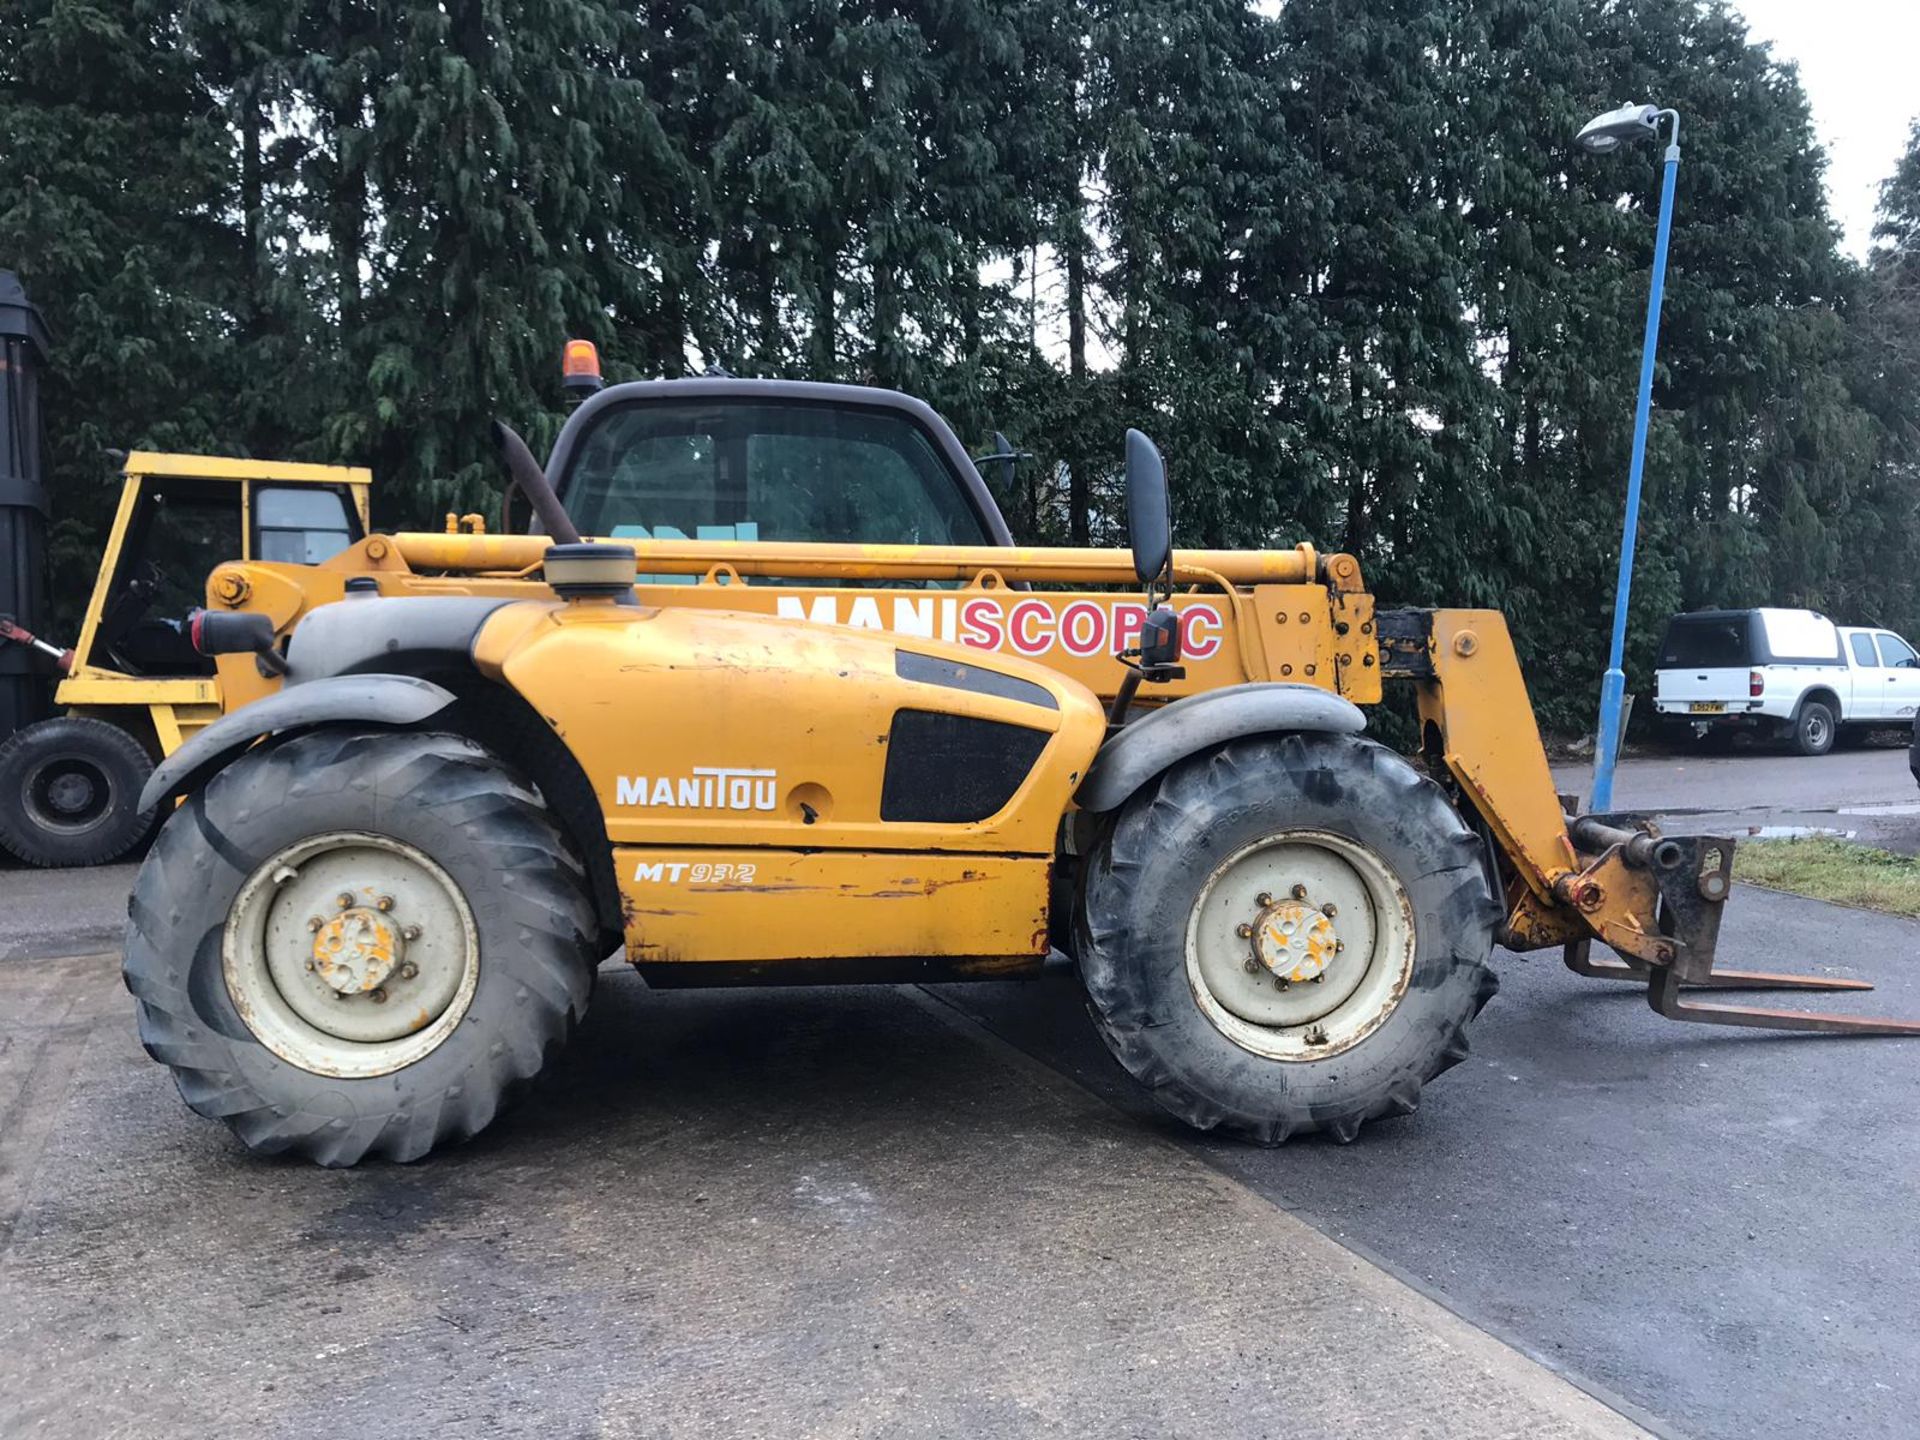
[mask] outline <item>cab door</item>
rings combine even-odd
[[[1845,716],[1851,721],[1877,721],[1886,718],[1888,699],[1887,673],[1881,662],[1873,634],[1864,630],[1847,630],[1844,634],[1853,693]]]
[[[1882,668],[1882,707],[1879,718],[1891,720],[1912,719],[1920,708],[1920,655],[1901,638],[1889,632],[1875,632]]]

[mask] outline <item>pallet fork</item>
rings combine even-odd
[[[1569,831],[1580,843],[1605,846],[1627,865],[1652,874],[1659,889],[1658,924],[1665,941],[1647,960],[1628,954],[1615,961],[1592,956],[1593,935],[1566,941],[1562,956],[1568,969],[1582,976],[1646,983],[1650,1008],[1667,1019],[1704,1024],[1847,1036],[1920,1036],[1920,1022],[1746,1006],[1689,1003],[1683,996],[1688,989],[1854,992],[1874,989],[1870,983],[1857,980],[1714,968],[1721,912],[1730,889],[1733,840],[1714,836],[1666,837],[1649,821],[1632,830],[1619,829],[1587,816],[1569,822]]]

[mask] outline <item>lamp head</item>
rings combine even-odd
[[[1575,142],[1590,153],[1608,153],[1631,141],[1655,139],[1657,130],[1657,118],[1661,112],[1656,106],[1649,104],[1629,104],[1593,118],[1579,132]]]

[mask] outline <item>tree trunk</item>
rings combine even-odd
[[[264,267],[264,175],[261,141],[263,123],[258,102],[257,80],[249,79],[239,87],[241,146],[241,192],[243,247],[243,276],[246,305],[243,333],[257,335],[262,323],[262,274]]]
[[[839,246],[836,239],[823,228],[816,236],[817,245],[814,305],[814,322],[810,348],[811,378],[822,381],[836,380],[837,325],[836,292]]]
[[[1066,269],[1070,393],[1077,422],[1086,398],[1087,363],[1086,268],[1086,240],[1082,210],[1077,195],[1063,227],[1062,244]],[[1072,542],[1078,546],[1090,542],[1091,476],[1087,458],[1076,445],[1076,452],[1069,460],[1069,528]],[[1076,422],[1074,433],[1077,440],[1080,432]]]

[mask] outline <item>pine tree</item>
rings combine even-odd
[[[50,575],[56,623],[71,634],[88,593],[115,496],[109,450],[138,447],[229,452],[245,448],[228,410],[245,381],[236,338],[247,284],[233,263],[244,247],[235,214],[237,173],[222,110],[178,6],[163,2],[101,8],[78,0],[23,0],[0,11],[0,263],[19,272],[49,322],[55,343],[41,393],[48,439],[46,468],[53,511]]]

